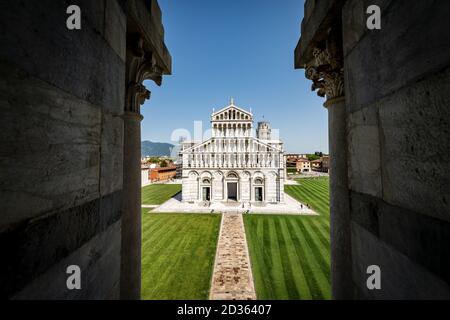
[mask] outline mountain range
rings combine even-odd
[[[170,156],[174,145],[169,143],[165,143],[148,141],[141,141],[141,155],[142,157],[149,156]]]

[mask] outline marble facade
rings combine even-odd
[[[283,203],[285,171],[283,144],[279,139],[272,139],[270,126],[268,122],[259,122],[256,131],[256,137],[253,136],[253,114],[248,111],[234,105],[233,99],[229,105],[211,115],[211,138],[199,143],[184,141],[181,148],[182,170],[182,201],[187,202],[213,202],[217,201],[251,203]]]

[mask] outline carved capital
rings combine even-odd
[[[146,100],[150,98],[151,92],[144,87],[143,83],[144,80],[153,80],[159,87],[162,82],[162,68],[158,66],[156,59],[152,51],[146,50],[145,47],[144,38],[138,34],[132,34],[127,36],[127,52],[126,71],[127,87],[125,106],[125,111],[131,112],[140,113],[140,107]]]
[[[313,82],[311,89],[313,91],[317,91],[318,96],[330,99],[336,98],[344,95],[344,82],[342,62],[338,53],[333,50],[314,48],[313,53],[314,60],[311,66],[306,67],[305,77]]]
[[[125,107],[125,111],[130,112],[140,113],[140,107],[145,101],[146,100],[150,98],[151,92],[145,88],[146,87],[142,84],[133,82],[128,85],[127,90],[127,94]]]

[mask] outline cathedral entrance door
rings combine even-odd
[[[228,182],[227,185],[228,195],[227,199],[230,200],[237,201],[237,182]]]
[[[203,201],[210,201],[210,187],[203,187]]]

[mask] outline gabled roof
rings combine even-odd
[[[251,116],[253,116],[252,112],[248,111],[237,106],[232,102],[229,105],[217,111],[212,113],[212,117],[213,116],[217,114],[221,113],[229,109],[233,109],[232,108],[240,111]]]

